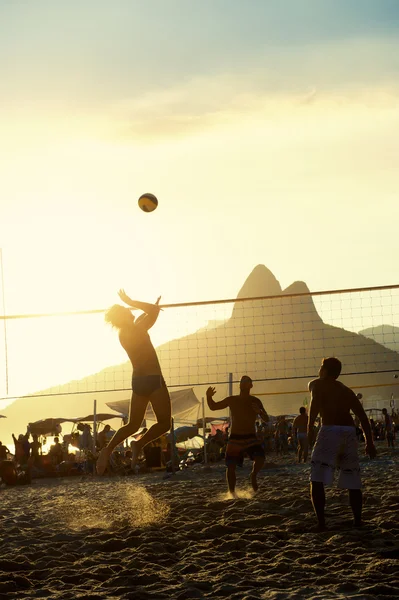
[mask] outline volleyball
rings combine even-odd
[[[158,201],[155,195],[154,195],[150,193],[146,193],[142,195],[141,195],[138,201],[138,204],[141,209],[145,212],[150,212],[154,211],[157,207],[158,205]]]

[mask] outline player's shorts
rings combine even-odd
[[[162,376],[163,375],[158,375],[136,376],[133,375],[132,380],[132,391],[139,396],[145,397],[149,397],[156,391],[162,387],[167,385],[166,384]]]
[[[256,436],[253,434],[231,434],[229,438],[226,450],[225,461],[227,466],[232,465],[243,466],[244,458],[247,454],[252,461],[257,457],[265,458],[265,453],[263,448]]]
[[[356,428],[349,426],[322,426],[318,434],[311,458],[311,473],[310,478],[312,482],[320,482],[326,485],[331,485],[333,481],[335,468],[339,474],[337,483],[339,488],[350,489],[361,489],[360,469],[358,453],[358,443],[356,435]]]
[[[302,445],[306,443],[307,443],[307,433],[302,432],[298,432],[297,435],[298,442],[302,444]]]

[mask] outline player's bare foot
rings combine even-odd
[[[106,469],[107,469],[109,458],[109,453],[106,447],[100,451],[100,452],[96,465],[96,470],[98,475],[103,475]]]
[[[363,522],[358,520],[354,520],[353,524],[354,528],[362,528],[363,526]]]

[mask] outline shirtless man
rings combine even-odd
[[[394,448],[394,441],[395,437],[393,421],[391,416],[388,413],[386,408],[385,408],[381,410],[384,417],[384,421],[385,433],[388,447],[390,447]]]
[[[299,411],[300,413],[295,419],[293,423],[293,430],[294,436],[297,440],[298,444],[298,463],[300,463],[303,455],[303,462],[306,463],[308,455],[308,449],[309,447],[307,434],[308,420],[308,416],[306,413],[306,409],[303,405]]]
[[[142,448],[168,431],[171,425],[171,403],[169,393],[163,377],[157,355],[149,336],[148,331],[155,323],[160,311],[159,305],[160,298],[153,304],[131,300],[123,290],[119,290],[119,298],[134,309],[142,310],[143,314],[136,319],[132,314],[130,309],[116,304],[108,310],[105,316],[105,320],[118,330],[120,343],[128,355],[133,367],[132,386],[132,394],[130,407],[129,422],[118,430],[107,445],[100,452],[96,466],[98,474],[103,474],[107,467],[109,459],[114,449],[126,439],[138,431],[143,421],[148,403],[152,405],[157,421],[140,439],[131,444],[132,454],[132,469],[136,464],[138,455]]]
[[[355,425],[350,413],[351,410],[359,419],[366,439],[365,453],[372,458],[376,457],[376,452],[368,419],[363,407],[353,391],[342,383],[337,381],[341,371],[341,362],[336,358],[328,358],[323,360],[319,372],[319,378],[309,382],[309,389],[311,393],[311,400],[308,424],[308,438],[311,443],[313,427],[316,418],[320,413],[322,424],[311,456],[311,497],[314,510],[318,520],[320,530],[325,529],[325,496],[324,485],[332,484],[335,467],[339,469],[338,487],[349,490],[349,499],[354,518],[354,525],[359,527],[362,523],[362,498],[359,459]]]
[[[288,422],[283,414],[279,419],[276,426],[276,442],[277,442],[276,446],[278,449],[277,453],[281,453],[282,455],[288,452],[288,430],[289,432]]]
[[[236,465],[242,466],[245,453],[253,460],[253,467],[250,478],[254,492],[258,491],[257,475],[264,463],[265,453],[257,438],[256,427],[256,422],[258,415],[265,423],[270,420],[259,398],[250,395],[250,391],[253,386],[251,378],[243,375],[240,382],[240,394],[228,397],[218,403],[212,399],[216,392],[215,388],[209,387],[206,392],[209,409],[215,411],[229,407],[231,412],[231,430],[226,450],[227,483],[230,493],[234,496],[236,484]]]

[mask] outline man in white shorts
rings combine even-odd
[[[369,421],[361,403],[352,390],[337,380],[341,372],[341,362],[336,358],[328,358],[323,360],[319,373],[319,378],[310,382],[311,401],[308,428],[309,443],[312,442],[313,425],[319,413],[323,422],[316,440],[311,459],[311,496],[313,507],[319,523],[319,529],[325,529],[325,518],[324,514],[325,500],[324,485],[330,485],[333,481],[335,468],[339,471],[338,486],[349,490],[349,499],[354,518],[354,525],[357,527],[362,525],[362,499],[360,469],[355,425],[350,412],[359,418],[366,440],[365,453],[373,459],[376,455],[376,451],[373,441]]]

